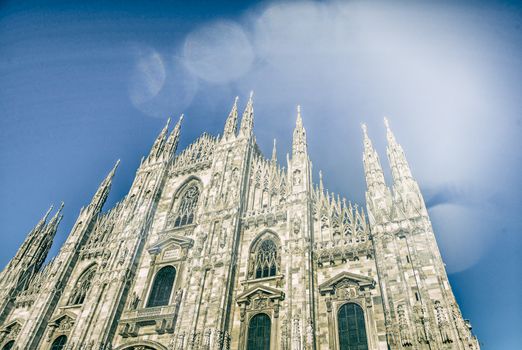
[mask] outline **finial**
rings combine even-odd
[[[389,143],[396,143],[394,134],[393,133],[391,130],[388,119],[387,117],[384,117],[384,123],[386,128],[387,134],[387,138]]]
[[[302,123],[301,110],[301,106],[299,105],[297,105],[297,114],[296,123],[296,127],[302,127]]]
[[[239,98],[237,95],[234,99],[234,102],[231,110],[229,115],[232,116],[230,115],[235,115],[237,112],[237,105]]]
[[[273,143],[272,157],[272,161],[274,161],[275,162],[277,158],[276,142],[276,138],[274,138]]]
[[[53,210],[54,206],[52,203],[46,213],[42,219],[44,221],[46,221],[48,216],[49,216],[50,212]]]
[[[120,163],[120,159],[118,159],[113,167],[107,176],[105,180],[107,180],[112,179],[112,178],[114,175]]]
[[[179,122],[183,121],[184,118],[184,114],[183,113],[180,115]]]
[[[60,219],[61,221],[61,216],[60,214],[64,206],[64,202],[62,201],[58,210],[55,214],[53,218],[51,219],[51,223],[54,222],[55,222]]]
[[[389,126],[389,122],[387,117],[384,117],[384,123],[387,129],[391,128]]]
[[[320,187],[321,191],[324,187],[323,184],[323,179],[322,170],[319,170],[319,175]]]
[[[366,123],[362,123],[361,126],[362,129],[365,136],[367,135],[367,127]]]
[[[252,100],[253,98],[254,92],[255,91],[251,90],[249,96],[249,100]]]

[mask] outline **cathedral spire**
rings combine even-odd
[[[413,179],[410,168],[401,145],[397,141],[390,127],[388,119],[384,117],[384,121],[387,131],[387,153],[393,180],[393,185],[394,199],[401,211],[408,216],[427,215],[427,213],[423,197],[417,182]]]
[[[148,159],[150,161],[154,159],[156,159],[162,154],[167,138],[168,129],[170,124],[171,119],[170,116],[167,120],[167,122],[164,127],[159,134],[154,143],[149,154]]]
[[[402,148],[397,142],[393,133],[391,130],[388,119],[385,116],[384,121],[387,131],[387,153],[390,164],[392,175],[394,182],[400,181],[403,179],[413,178],[407,161]]]
[[[54,227],[58,225],[58,224],[61,220],[63,216],[61,213],[64,207],[64,202],[62,201],[58,210],[49,222],[48,227]]]
[[[113,178],[118,167],[120,162],[119,158],[114,166],[104,180],[103,180],[90,203],[89,207],[94,209],[96,212],[100,211],[107,198],[111,188]]]
[[[237,103],[239,98],[240,97],[236,96],[231,110],[225,124],[223,135],[224,140],[231,138],[232,136],[236,136],[237,128],[237,124],[238,114]]]
[[[28,233],[26,238],[20,247],[8,266],[15,265],[20,261],[26,256],[28,251],[30,251],[31,247],[34,247],[39,237],[43,231],[45,231],[46,226],[48,217],[54,206],[52,204],[47,211],[30,232]]]
[[[362,128],[364,137],[364,151],[363,158],[366,180],[368,187],[372,186],[376,183],[385,183],[383,171],[380,163],[378,155],[374,148],[371,140],[368,135],[367,128],[366,124],[362,124]]]
[[[272,164],[274,164],[274,166],[277,162],[277,153],[276,144],[276,140],[274,137],[273,143],[273,147],[271,159]]]
[[[383,171],[378,156],[368,135],[366,123],[361,125],[364,137],[364,144],[363,161],[367,186],[366,197],[367,205],[370,219],[380,221],[389,216],[391,208],[391,193],[385,182]]]
[[[6,267],[3,273],[3,279],[0,279],[0,295],[4,298],[0,302],[0,317],[4,314],[6,307],[5,302],[9,300],[4,293],[6,292],[12,296],[26,289],[35,273],[39,271],[45,260],[52,245],[57,229],[62,217],[61,212],[63,206],[63,202],[59,209],[53,217],[47,222],[48,217],[53,207],[50,208],[43,217],[30,232],[25,240],[18,250],[16,254]]]
[[[246,107],[243,113],[241,122],[240,133],[245,136],[249,136],[252,134],[253,130],[254,117],[253,100],[253,91],[251,91],[250,94]]]
[[[52,210],[53,210],[54,206],[52,203],[49,208],[42,218],[41,218],[37,224],[30,233],[31,235],[31,233],[40,231],[41,228],[45,225],[49,215]]]
[[[296,155],[306,154],[307,150],[306,135],[306,131],[304,127],[303,128],[303,123],[301,115],[301,109],[299,104],[297,107],[297,112],[296,125],[293,134],[292,154],[294,158]]]
[[[179,140],[181,129],[181,125],[184,118],[184,114],[181,114],[181,115],[173,130],[170,134],[167,140],[165,145],[165,149],[164,153],[165,157],[169,159],[169,158],[173,157],[176,151]]]
[[[64,208],[64,203],[62,202],[58,210],[55,214],[49,221],[45,228],[42,232],[38,240],[37,245],[36,251],[32,255],[34,258],[34,268],[35,272],[39,270],[47,257],[49,251],[51,247],[59,225],[63,217],[62,212],[63,206]]]

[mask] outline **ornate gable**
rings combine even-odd
[[[21,320],[17,319],[16,319],[11,322],[5,326],[0,329],[0,343],[1,343],[5,340],[11,340],[15,339],[18,335],[21,329],[22,325],[23,324]]]
[[[155,243],[149,246],[148,250],[150,254],[158,254],[166,248],[172,245],[176,245],[182,248],[190,248],[193,246],[194,240],[190,238],[170,233],[163,237]]]
[[[283,291],[273,288],[266,286],[257,285],[251,288],[241,294],[237,298],[237,303],[239,304],[246,303],[250,303],[252,300],[257,299],[282,300],[284,300],[285,295]]]
[[[340,273],[332,278],[326,281],[319,286],[319,290],[322,295],[331,294],[335,294],[338,289],[354,288],[360,290],[367,288],[375,288],[375,282],[372,278],[365,276],[344,271]]]
[[[241,321],[244,321],[247,314],[254,314],[258,312],[265,312],[273,315],[273,317],[278,318],[281,300],[284,300],[285,295],[283,291],[266,286],[258,285],[247,290],[237,297],[237,303],[240,307],[240,317]]]
[[[75,314],[69,311],[62,311],[59,315],[51,319],[48,324],[49,329],[47,337],[47,341],[51,341],[56,335],[68,334],[73,327],[75,322],[76,316]]]

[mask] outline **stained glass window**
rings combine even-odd
[[[269,239],[264,239],[266,240],[261,241],[254,253],[253,259],[254,269],[253,267],[254,278],[262,278],[266,277],[275,276],[277,273],[278,258],[277,255],[277,247],[273,240]]]
[[[251,319],[249,324],[248,331],[247,350],[270,350],[270,340],[271,322],[269,316],[265,314],[261,313],[256,315]]]
[[[57,337],[52,344],[51,349],[52,350],[61,350],[65,348],[65,345],[67,341],[67,337],[64,335],[60,335],[62,336]]]
[[[338,310],[338,326],[340,350],[368,350],[367,338],[366,334],[364,316],[362,308],[358,305],[354,303],[346,303]]]
[[[169,304],[170,298],[172,291],[174,282],[176,275],[176,269],[171,266],[167,266],[160,269],[156,275],[150,294],[147,306],[148,307],[164,306]]]
[[[191,224],[193,223],[199,197],[199,188],[195,185],[191,185],[184,193],[182,197],[179,205],[177,214],[174,226],[178,227]]]
[[[92,280],[96,271],[95,264],[93,266],[86,270],[79,278],[74,288],[71,293],[69,301],[69,305],[76,305],[83,304],[87,293],[90,288]]]

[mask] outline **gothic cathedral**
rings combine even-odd
[[[312,165],[308,155],[305,130],[298,107],[291,154],[287,156],[285,168],[280,166],[274,149],[270,160],[260,152],[253,133],[254,111],[252,94],[244,110],[239,128],[237,98],[226,121],[222,136],[215,137],[205,133],[185,149],[176,153],[183,116],[169,134],[169,122],[156,139],[149,154],[143,158],[128,194],[110,210],[102,211],[118,162],[102,182],[89,204],[82,208],[72,229],[56,257],[44,265],[61,217],[61,208],[50,218],[51,208],[29,234],[16,254],[0,274],[0,349],[84,350],[212,350],[216,349],[263,350],[355,350],[438,349],[479,350],[479,345],[468,321],[464,320],[451,289],[421,192],[411,173],[403,151],[385,119],[388,140],[387,153],[394,185],[387,187],[378,156],[363,125],[364,149],[363,158],[366,181],[366,210],[326,191],[321,176],[318,186],[312,182]]]

